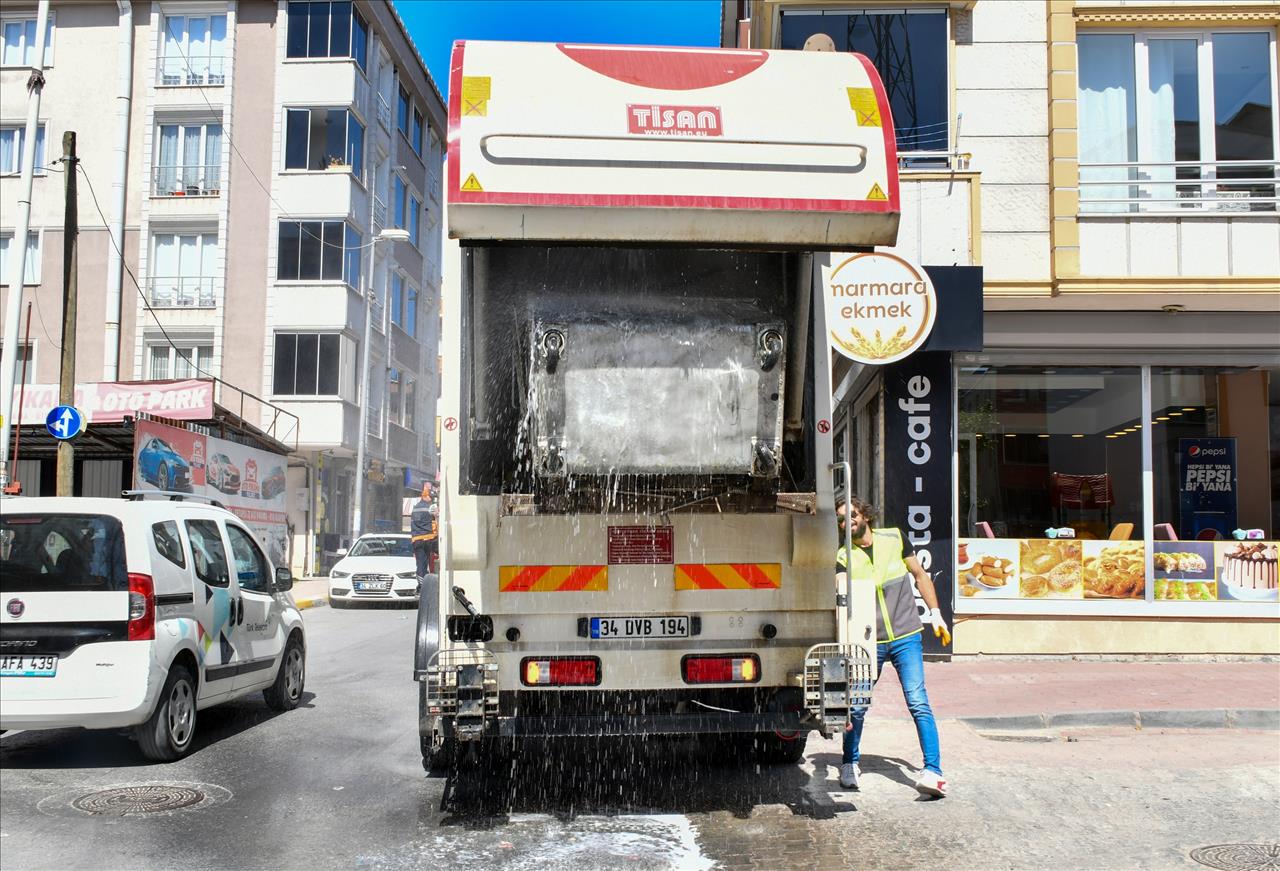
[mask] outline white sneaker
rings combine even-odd
[[[947,797],[947,781],[943,776],[928,770],[923,770],[915,784],[915,789],[923,795],[939,798]]]
[[[843,788],[855,790],[859,788],[860,767],[855,763],[843,763],[840,767],[840,783]]]

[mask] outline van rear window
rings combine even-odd
[[[41,592],[86,590],[109,591],[127,591],[128,583],[123,532],[120,522],[114,517],[99,515],[62,514],[7,514],[0,517],[0,592]]]

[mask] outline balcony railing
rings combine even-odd
[[[386,204],[379,198],[375,194],[373,204],[373,213],[374,233],[380,232],[386,226]]]
[[[1184,213],[1275,213],[1280,202],[1280,161],[1263,160],[1200,162],[1196,161],[1080,163],[1080,207],[1083,214]]]
[[[174,196],[216,196],[220,194],[221,186],[221,167],[217,164],[161,166],[154,169],[154,195],[163,197]]]
[[[376,95],[376,103],[377,107],[376,112],[378,121],[388,133],[392,130],[392,113],[390,105],[380,93]]]
[[[221,86],[225,84],[224,57],[202,57],[194,56],[189,58],[179,55],[172,57],[161,57],[160,62],[159,84],[163,87],[194,86]]]
[[[199,277],[183,276],[181,277],[160,277],[152,278],[149,283],[149,304],[155,308],[213,308],[215,304],[215,279],[211,277]]]

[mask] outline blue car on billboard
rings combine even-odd
[[[192,492],[190,466],[189,462],[164,440],[155,436],[148,436],[139,450],[137,459],[140,478],[162,490]]]

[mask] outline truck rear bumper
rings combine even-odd
[[[678,735],[768,732],[778,731],[787,734],[807,731],[815,727],[804,712],[770,712],[752,713],[701,711],[694,713],[615,715],[604,713],[592,716],[499,717],[497,723],[499,736],[512,738],[533,737],[592,737],[605,738],[647,735]]]

